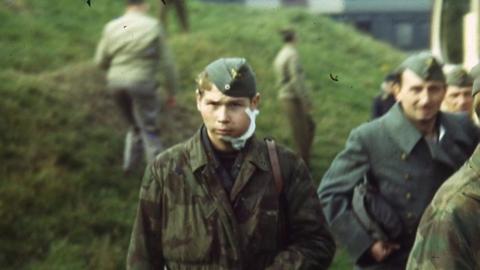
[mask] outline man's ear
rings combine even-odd
[[[251,109],[258,109],[258,107],[260,103],[261,97],[260,99],[260,94],[258,93],[251,99],[251,103],[250,105]]]
[[[197,110],[200,111],[200,107],[202,96],[200,93],[201,92],[197,89],[195,90],[196,100]]]
[[[399,82],[394,82],[392,86],[393,94],[396,100],[399,101],[401,98],[400,94],[401,90],[401,86]]]

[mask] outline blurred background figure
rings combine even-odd
[[[372,114],[371,118],[374,119],[382,116],[394,105],[396,101],[393,87],[398,78],[397,74],[392,72],[386,76],[381,84],[380,91],[378,95],[374,97],[372,105]]]
[[[167,24],[168,10],[170,10],[174,7],[179,23],[180,21],[181,30],[184,32],[188,32],[189,28],[188,13],[185,0],[160,0],[159,9],[160,9],[159,13],[160,19],[165,28],[167,28]]]
[[[291,128],[295,149],[305,162],[309,165],[311,148],[313,141],[315,129],[315,124],[311,115],[311,104],[309,98],[309,91],[305,84],[304,74],[296,47],[297,40],[295,30],[288,28],[280,30],[280,35],[283,41],[284,45],[278,53],[274,61],[274,70],[276,74],[277,82],[277,86],[279,89],[278,97],[281,101],[281,104]]]
[[[460,112],[470,112],[472,108],[473,97],[472,96],[472,90],[473,80],[471,76],[467,72],[467,71],[460,66],[455,66],[451,71],[446,74],[447,91],[441,106],[441,110],[445,112],[457,113]]]
[[[167,92],[167,106],[171,107],[175,105],[174,95],[176,86],[174,68],[165,43],[161,26],[156,19],[147,15],[148,5],[142,0],[126,0],[127,7],[124,15],[108,23],[105,27],[95,55],[95,61],[98,66],[108,71],[107,75],[108,87],[130,128],[126,136],[124,153],[123,170],[128,173],[137,165],[141,158],[142,154],[145,154],[147,161],[151,161],[162,149],[158,129],[156,125],[159,106],[156,92],[158,85],[157,77],[159,64],[163,65]]]

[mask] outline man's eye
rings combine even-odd
[[[230,106],[228,107],[237,108],[241,107],[244,105],[240,103],[232,103],[228,105]]]
[[[416,93],[420,93],[421,92],[423,88],[421,87],[414,87],[410,89],[412,90],[411,91],[415,92]]]

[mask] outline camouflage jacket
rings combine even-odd
[[[465,270],[480,269],[480,147],[477,148],[471,158],[461,169],[445,182],[436,194],[432,202],[425,211],[418,229],[414,246],[410,254],[407,269],[414,270],[446,269],[450,270]]]
[[[212,171],[211,158],[207,156],[199,132],[185,143],[179,144],[162,153],[147,169],[142,184],[138,209],[127,257],[127,269],[220,269],[327,269],[334,255],[335,247],[333,239],[326,226],[321,207],[308,171],[304,163],[291,152],[282,147],[277,146],[284,182],[283,197],[278,194],[269,162],[268,152],[265,142],[252,138],[244,149],[244,160],[230,194],[226,192],[217,176]]]

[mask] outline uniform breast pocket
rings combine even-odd
[[[263,209],[260,211],[259,224],[259,239],[258,243],[259,251],[266,252],[273,251],[277,250],[278,246],[278,236],[279,238],[278,230],[280,225],[279,222],[279,209]]]
[[[217,232],[218,213],[215,207],[212,203],[201,200],[192,199],[190,203],[179,204],[178,202],[168,206],[162,238],[162,244],[164,257],[168,261],[180,261],[184,263],[195,263],[212,261],[214,244]]]

